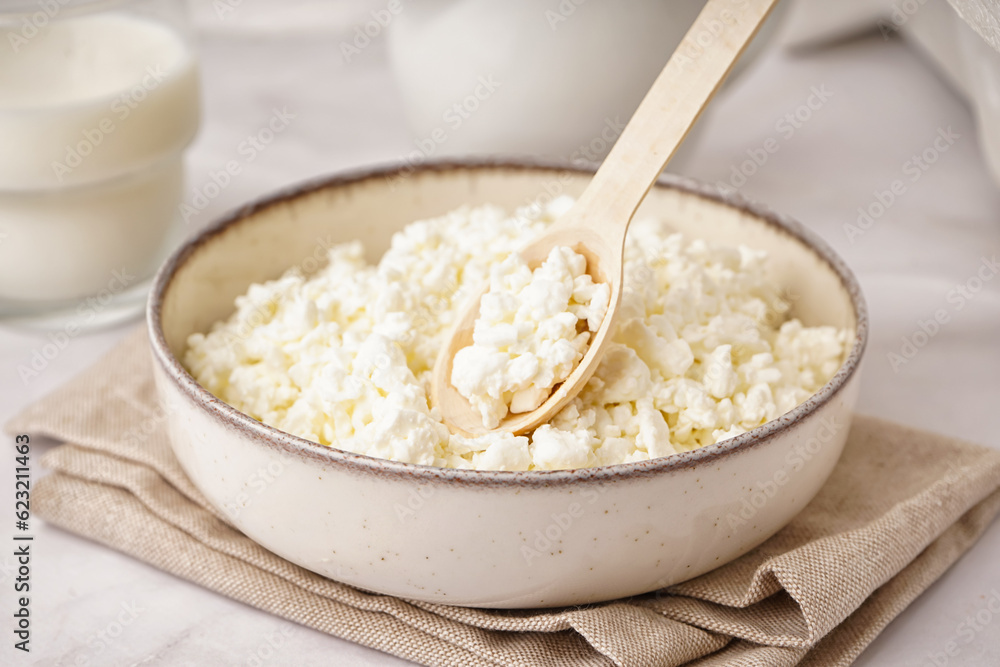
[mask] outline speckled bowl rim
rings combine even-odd
[[[838,371],[819,391],[791,411],[745,433],[702,448],[645,461],[587,468],[546,471],[488,471],[445,468],[391,461],[325,446],[265,425],[220,400],[196,382],[168,348],[161,324],[163,299],[175,275],[197,249],[249,217],[265,209],[320,190],[351,186],[370,179],[386,179],[399,174],[518,170],[594,174],[595,167],[569,163],[526,159],[522,160],[432,160],[415,167],[403,164],[381,165],[325,176],[285,189],[234,210],[189,239],[168,258],[155,276],[147,306],[147,321],[154,358],[181,392],[212,418],[247,435],[261,445],[321,465],[325,464],[375,476],[402,478],[411,483],[447,483],[477,486],[543,487],[646,477],[710,464],[719,459],[759,446],[804,420],[837,395],[857,371],[867,344],[869,321],[867,308],[859,283],[846,264],[824,240],[790,217],[778,214],[733,192],[725,192],[717,187],[671,174],[662,175],[656,186],[676,189],[746,212],[799,241],[832,268],[849,294],[857,323],[853,348]]]

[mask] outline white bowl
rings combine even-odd
[[[747,433],[701,449],[649,461],[588,469],[541,472],[493,472],[434,468],[382,460],[323,446],[271,428],[223,403],[198,384],[179,363],[188,336],[231,314],[234,300],[252,283],[274,278],[293,265],[317,267],[327,245],[361,238],[374,262],[387,247],[392,233],[413,220],[439,215],[461,205],[491,202],[512,207],[564,192],[578,195],[592,174],[579,169],[516,163],[433,163],[413,171],[388,168],[321,180],[242,208],[189,242],[168,261],[156,278],[148,312],[157,387],[165,409],[174,451],[196,487],[246,535],[275,553],[310,570],[363,589],[430,602],[496,608],[541,607],[591,603],[650,591],[699,575],[745,553],[781,528],[811,500],[829,475],[845,442],[858,389],[859,367],[867,336],[867,313],[855,278],[828,246],[798,224],[742,200],[723,196],[711,188],[669,176],[651,190],[639,214],[658,216],[689,236],[764,249],[770,253],[769,278],[786,288],[795,315],[807,325],[830,324],[858,332],[841,369],[821,391],[789,413]]]

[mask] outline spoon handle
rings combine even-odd
[[[644,197],[775,4],[778,0],[709,0],[657,78],[585,191],[577,201],[574,223],[592,227],[609,241],[622,243],[629,221]]]

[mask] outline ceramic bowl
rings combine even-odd
[[[840,370],[822,390],[796,409],[743,435],[694,451],[642,462],[580,470],[501,472],[443,469],[388,461],[326,447],[268,427],[213,397],[180,364],[187,337],[232,314],[234,299],[252,283],[276,278],[292,265],[315,270],[332,244],[361,238],[373,263],[384,252],[393,233],[413,220],[439,215],[465,204],[495,203],[513,208],[564,193],[580,194],[592,173],[562,166],[521,163],[437,163],[404,169],[392,168],[349,174],[317,181],[246,206],[189,241],[163,266],[155,281],[148,312],[157,388],[165,407],[174,451],[193,483],[238,529],[269,550],[309,570],[367,590],[429,602],[495,608],[547,607],[597,602],[654,590],[704,573],[747,552],[787,524],[815,495],[837,462],[848,433],[868,326],[865,306],[855,277],[827,245],[799,224],[704,185],[668,176],[650,191],[638,215],[656,215],[687,235],[768,250],[770,279],[782,286],[793,305],[792,314],[808,325],[825,324],[851,328],[857,334]]]

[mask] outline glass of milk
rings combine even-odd
[[[80,329],[132,315],[142,309],[149,278],[180,235],[179,212],[184,179],[183,152],[197,133],[200,116],[199,79],[186,6],[183,0],[21,0],[0,5],[0,319],[39,322]]]

